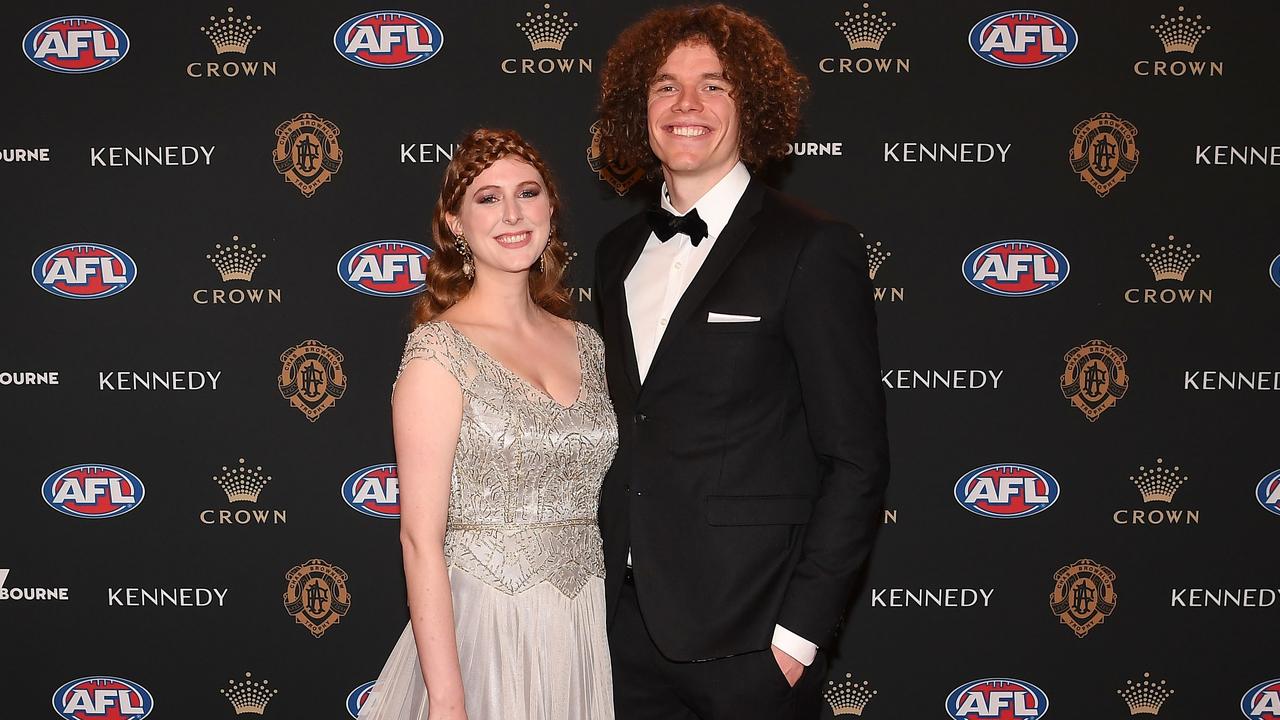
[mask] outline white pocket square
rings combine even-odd
[[[736,323],[757,322],[761,321],[761,316],[756,316],[729,314],[713,312],[708,312],[707,323]]]

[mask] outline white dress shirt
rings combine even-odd
[[[645,380],[672,313],[713,247],[718,236],[722,233],[751,179],[750,173],[742,162],[738,162],[720,181],[692,205],[707,226],[708,234],[695,248],[687,234],[678,233],[663,243],[652,231],[635,265],[624,281],[627,307],[641,383]],[[806,666],[813,662],[817,648],[815,644],[776,624],[772,644]],[[680,215],[671,204],[665,183],[661,192],[661,207],[676,215]],[[628,551],[628,566],[632,562]]]

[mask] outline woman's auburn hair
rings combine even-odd
[[[601,146],[606,157],[621,165],[642,167],[650,177],[656,176],[660,165],[649,144],[647,114],[649,87],[659,69],[673,50],[683,44],[707,44],[715,51],[724,69],[738,113],[740,126],[740,157],[747,166],[757,171],[766,161],[783,157],[800,124],[800,107],[809,94],[809,80],[795,67],[781,43],[759,19],[722,4],[657,9],[623,31],[608,53],[601,76],[600,114],[602,131]]]
[[[473,131],[456,147],[452,158],[446,169],[433,215],[432,234],[435,250],[427,264],[425,289],[413,304],[412,319],[415,325],[424,323],[438,316],[466,296],[475,280],[467,278],[463,271],[465,259],[458,249],[457,241],[447,222],[447,214],[458,214],[467,189],[480,174],[503,157],[513,157],[529,164],[540,174],[550,204],[552,224],[547,247],[542,254],[545,271],[536,262],[529,272],[528,281],[530,297],[538,306],[559,317],[572,318],[573,310],[569,292],[563,281],[569,258],[565,245],[556,234],[557,222],[562,218],[560,198],[553,177],[538,151],[515,131],[480,128]]]

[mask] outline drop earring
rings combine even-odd
[[[468,244],[464,235],[460,233],[455,235],[455,248],[462,257],[463,261],[462,271],[465,277],[469,280],[474,279],[474,268],[472,262],[472,255]]]

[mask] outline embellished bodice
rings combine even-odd
[[[588,325],[574,323],[581,377],[577,398],[566,407],[495,360],[447,321],[435,320],[419,325],[408,337],[399,371],[418,358],[433,360],[445,367],[459,383],[463,396],[463,416],[453,464],[445,541],[445,561],[497,589],[514,594],[546,581],[573,598],[591,577],[603,577],[603,560],[597,515],[600,487],[617,447],[617,421],[606,389],[602,340]]]

